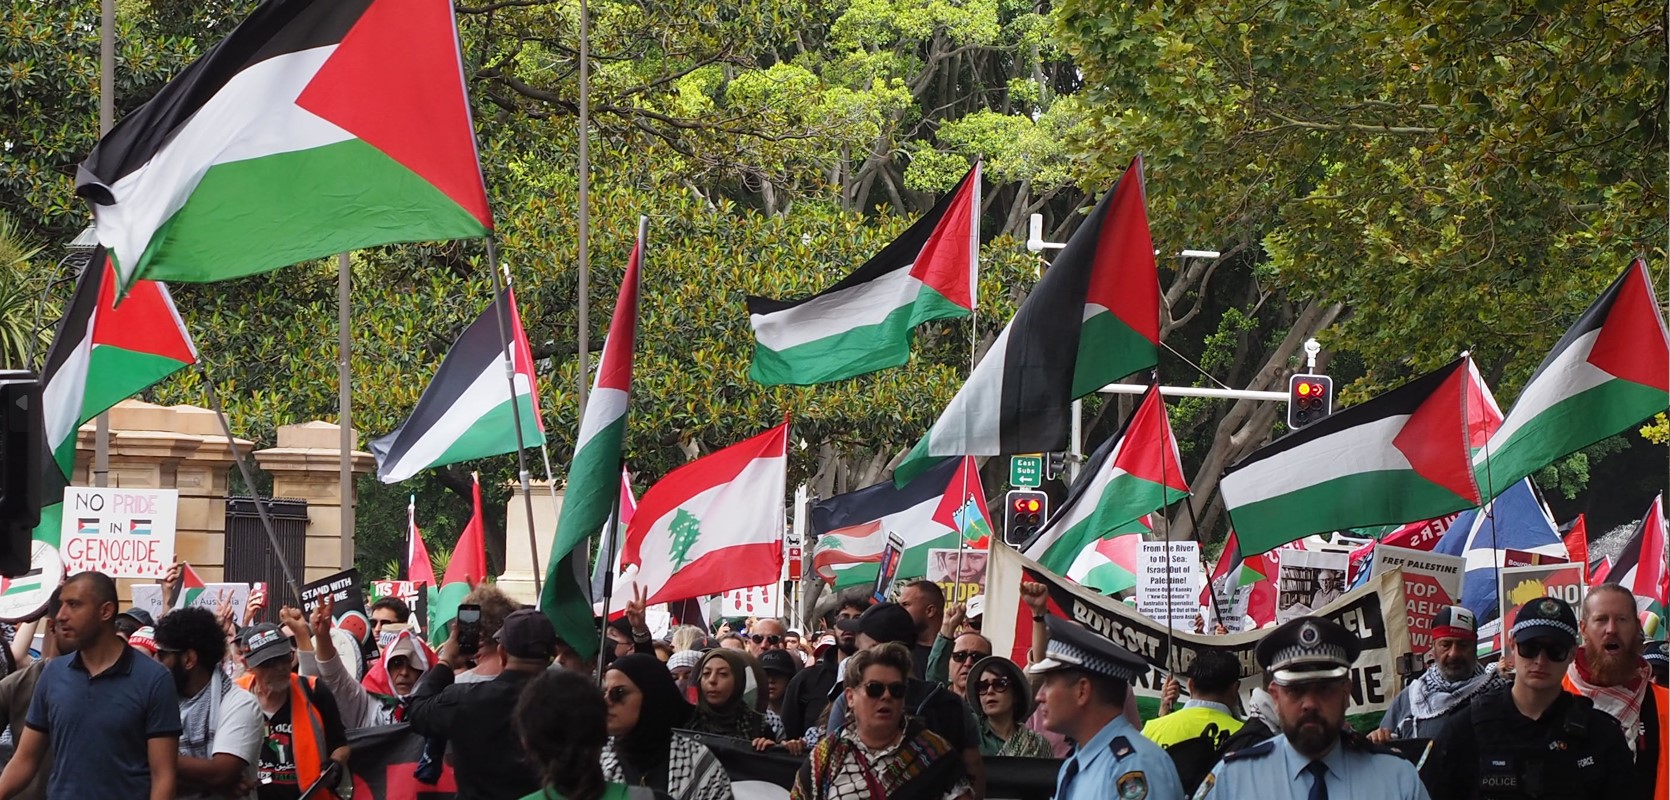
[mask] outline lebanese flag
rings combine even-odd
[[[808,385],[836,381],[904,364],[909,360],[914,329],[923,322],[969,316],[976,303],[981,170],[978,162],[946,197],[896,239],[851,274],[819,294],[797,300],[784,301],[750,296],[747,303],[755,338],[755,354],[748,376],[762,385]]]
[[[1188,496],[1189,492],[1163,400],[1156,386],[1150,386],[1121,432],[1098,448],[1086,462],[1085,470],[1071,488],[1061,508],[1020,551],[1057,574],[1067,574],[1082,552],[1114,533],[1133,533],[1132,525],[1145,516]]]
[[[485,237],[493,224],[477,157],[452,6],[448,0],[267,0],[239,26],[107,134],[78,169],[76,193],[92,202],[99,242],[110,249],[124,290],[140,277],[204,283],[238,277],[349,250],[397,242]]]
[[[115,272],[103,248],[98,248],[82,271],[73,295],[58,324],[41,372],[44,446],[51,454],[42,484],[45,504],[34,538],[57,546],[60,536],[63,491],[73,473],[76,450],[76,433],[80,426],[125,399],[153,385],[177,371],[196,362],[198,354],[165,284],[153,281],[136,282],[119,308],[116,304]]]
[[[1670,403],[1670,345],[1644,261],[1637,259],[1624,271],[1564,335],[1531,378],[1487,446],[1474,456],[1479,485],[1489,494],[1506,490],[1518,481],[1562,457],[1626,429],[1655,414],[1664,412]]]
[[[1638,611],[1653,611],[1662,618],[1665,613],[1667,596],[1670,592],[1670,573],[1666,573],[1666,527],[1662,492],[1652,502],[1645,516],[1637,525],[1605,576],[1607,580],[1628,589],[1635,595]]]
[[[408,516],[407,580],[420,583],[425,587],[434,588],[439,586],[435,578],[432,562],[418,526],[415,520],[415,494],[409,497]]]
[[[1259,553],[1310,534],[1374,525],[1397,524],[1428,519],[1482,503],[1470,460],[1468,397],[1480,384],[1474,380],[1469,355],[1447,366],[1287,435],[1245,457],[1226,472],[1220,486],[1243,554]]]
[[[949,456],[1065,451],[1068,442],[1071,400],[1097,390],[1113,380],[1157,365],[1160,296],[1156,265],[1146,212],[1142,162],[1139,156],[1079,226],[932,427],[894,471],[895,485],[903,486],[934,463]]]
[[[488,575],[488,565],[485,546],[484,519],[479,474],[472,473],[473,514],[471,518],[461,533],[449,559],[441,585],[461,584],[473,587],[484,581]]]
[[[788,421],[761,434],[674,469],[644,494],[628,528],[620,561],[636,568],[634,583],[651,588],[650,604],[721,593],[729,590],[775,583],[781,575]]]

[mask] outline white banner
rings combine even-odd
[[[720,608],[720,616],[727,618],[742,617],[781,617],[781,589],[773,584],[726,591],[721,595]]]
[[[1345,582],[1349,564],[1349,553],[1311,550],[1288,550],[1280,551],[1276,621],[1281,624],[1293,618],[1308,615],[1342,597],[1346,590]]]
[[[236,619],[241,621],[252,590],[251,583],[206,583],[201,590],[184,589],[188,607],[201,608],[216,613],[221,600],[229,600]],[[164,607],[163,587],[158,584],[137,584],[131,587],[134,606],[149,612],[158,621],[168,609]]]
[[[114,578],[161,579],[174,561],[178,491],[171,489],[137,489],[65,487],[61,535],[61,554],[68,572],[97,571]]]
[[[1139,613],[1163,623],[1168,622],[1172,627],[1193,631],[1195,619],[1201,612],[1199,598],[1202,585],[1198,541],[1163,542],[1145,542],[1140,543],[1137,606]]]

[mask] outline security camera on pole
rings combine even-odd
[[[1331,415],[1334,389],[1331,378],[1325,375],[1315,374],[1316,358],[1321,348],[1315,338],[1306,341],[1304,347],[1307,357],[1307,371],[1302,374],[1296,374],[1290,377],[1287,425],[1290,430],[1297,430]]]

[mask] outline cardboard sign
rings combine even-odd
[[[360,641],[366,641],[370,635],[370,625],[359,575],[357,569],[349,569],[302,585],[301,599],[304,613],[309,614],[328,596],[333,603],[332,612],[336,625],[348,631]]]
[[[30,570],[23,575],[13,578],[0,577],[0,621],[15,623],[36,618],[44,612],[51,594],[62,582],[66,576],[66,568],[56,548],[39,540],[32,543]]]
[[[1276,621],[1280,624],[1297,617],[1309,615],[1335,601],[1344,594],[1350,554],[1345,552],[1287,549],[1280,552]]]
[[[373,603],[385,597],[396,597],[402,601],[412,613],[408,621],[411,630],[422,638],[424,624],[427,619],[427,592],[425,583],[417,581],[380,580],[370,582],[367,600]]]
[[[1499,573],[1499,587],[1501,630],[1511,633],[1518,609],[1522,604],[1544,597],[1557,597],[1571,605],[1575,613],[1581,615],[1581,603],[1586,591],[1583,575],[1583,565],[1572,563],[1555,563],[1539,565],[1503,568]]]
[[[217,612],[221,600],[230,601],[236,619],[241,620],[253,588],[250,583],[206,583],[201,590],[185,590],[185,607],[201,608],[213,613]],[[170,609],[164,606],[164,588],[159,584],[137,584],[131,587],[134,606],[148,611],[154,619],[159,619]]]
[[[71,486],[64,489],[62,526],[60,531],[61,555],[68,572],[97,571],[114,578],[161,579],[174,561],[178,492],[172,489],[151,490],[79,487]]]
[[[969,599],[984,592],[988,552],[983,550],[948,548],[932,548],[927,553],[926,579],[937,584],[941,589],[948,603],[967,603]]]
[[[1460,603],[1466,558],[1412,549],[1381,545],[1374,550],[1371,575],[1376,576],[1398,570],[1402,571],[1408,618],[1407,622],[1412,653],[1425,654],[1431,647],[1431,621],[1441,607]]]
[[[1170,626],[1192,630],[1195,618],[1201,613],[1199,598],[1202,578],[1200,573],[1199,544],[1193,541],[1163,542],[1141,542],[1140,547],[1140,570],[1137,587],[1137,610],[1147,617],[1165,622],[1169,619]]]

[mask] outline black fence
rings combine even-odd
[[[272,621],[276,615],[273,609],[299,602],[290,597],[283,568],[264,529],[253,497],[229,497],[226,508],[226,529],[224,553],[224,575],[227,582],[265,582],[268,594],[268,607],[259,618],[264,621]],[[295,573],[298,581],[304,580],[305,542],[308,519],[306,500],[281,498],[273,499],[261,498],[274,525],[276,537],[284,559]]]

